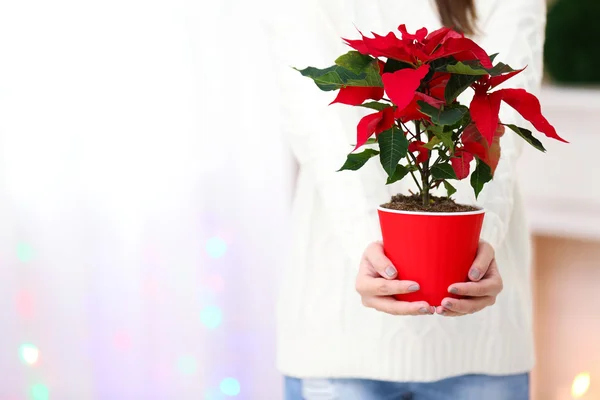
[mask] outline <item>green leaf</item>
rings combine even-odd
[[[447,56],[449,57],[445,57],[438,59],[437,59],[429,63],[430,67],[430,69],[435,71],[436,72],[446,72],[446,66],[450,64],[454,64],[458,61],[452,56]]]
[[[350,51],[336,59],[335,64],[348,70],[356,74],[360,74],[375,60],[372,56],[364,55],[357,51]]]
[[[462,120],[453,125],[445,126],[444,129],[445,132],[448,132],[460,130],[460,128],[468,126],[471,122],[471,116],[467,107],[464,107],[465,113],[465,115]],[[455,137],[453,137],[453,141],[454,140],[458,139]]]
[[[395,72],[399,70],[410,68],[414,68],[414,66],[408,63],[407,63],[393,59],[388,59],[388,60],[385,64],[383,73],[391,73]]]
[[[352,153],[347,156],[347,160],[344,164],[338,171],[351,170],[355,171],[364,166],[367,161],[371,158],[378,155],[380,152],[372,149],[367,149],[360,153]]]
[[[477,61],[473,62],[459,62],[455,64],[446,66],[446,71],[455,74],[467,75],[480,76],[489,74],[487,70]]]
[[[361,105],[359,106],[363,107],[376,110],[378,111],[382,111],[384,109],[389,107],[390,105],[388,104],[376,102],[369,102]]]
[[[303,76],[311,78],[320,89],[324,91],[330,91],[337,90],[343,87],[351,86],[358,87],[383,87],[383,85],[376,59],[363,68],[360,72],[355,72],[339,65],[335,65],[325,69],[321,69],[310,67],[301,70],[297,69]]]
[[[336,65],[343,67],[356,74],[366,74],[364,80],[358,80],[350,79],[347,86],[358,86],[381,87],[383,86],[378,61],[374,58],[370,56],[361,54],[357,51],[351,51],[346,54],[341,56],[335,61]]]
[[[446,181],[443,181],[445,188],[447,191],[447,197],[450,197],[457,192],[456,188]]]
[[[504,63],[500,62],[492,68],[489,69],[482,66],[478,60],[471,61],[466,61],[458,62],[455,64],[445,66],[445,71],[455,74],[467,75],[480,76],[487,75],[496,76],[507,73],[516,71],[508,65]]]
[[[452,74],[447,84],[445,91],[445,99],[447,103],[452,103],[456,98],[473,84],[479,77],[477,76],[468,75]]]
[[[383,87],[383,82],[379,70],[379,66],[377,60],[375,60],[362,71],[366,74],[365,80],[356,80],[358,81],[352,80],[348,81],[348,86],[356,86],[379,87]]]
[[[439,137],[435,136],[426,144],[422,146],[426,148],[429,150],[433,150],[434,147],[441,142],[441,139]]]
[[[443,132],[439,133],[434,133],[437,138],[439,138],[444,145],[445,146],[450,149],[454,149],[454,142],[452,136],[453,136],[453,132]]]
[[[421,112],[431,117],[432,122],[436,125],[453,125],[461,121],[468,111],[466,107],[462,106],[452,107],[446,107],[442,109],[439,109],[429,104],[424,101],[417,101]]]
[[[427,128],[437,138],[441,141],[442,144],[448,148],[453,149],[454,147],[454,143],[452,139],[452,131],[446,131],[443,126],[432,125]]]
[[[457,179],[457,177],[452,166],[448,163],[442,163],[444,164],[439,164],[432,166],[431,171],[432,177],[436,180]]]
[[[408,168],[402,165],[397,165],[395,171],[393,175],[388,177],[386,184],[388,185],[396,182],[402,179],[410,172]]]
[[[351,80],[358,80],[366,78],[366,73],[356,74],[342,67],[336,65],[325,69],[319,69],[311,67],[301,70],[297,69],[303,76],[311,78],[320,89],[324,91],[331,91],[339,89],[343,87]]]
[[[510,124],[504,124],[520,136],[535,148],[543,152],[546,152],[546,150],[541,142],[533,136],[532,132],[526,129],[518,127],[518,126]]]
[[[393,176],[396,170],[397,165],[402,158],[406,157],[408,148],[408,141],[402,131],[396,127],[383,132],[378,137],[378,141],[381,153],[380,158],[381,163],[384,169],[387,173],[389,177]]]
[[[471,185],[474,189],[476,198],[478,197],[483,188],[485,184],[492,180],[492,173],[490,167],[486,164],[477,158],[477,166],[475,170],[471,176]]]
[[[501,62],[500,62],[491,69],[487,70],[491,76],[496,76],[508,73],[516,71],[511,67],[508,65]]]

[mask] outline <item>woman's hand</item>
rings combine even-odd
[[[397,275],[397,271],[390,261],[384,254],[382,243],[376,242],[368,246],[363,255],[356,281],[356,290],[361,295],[363,305],[370,308],[393,315],[430,315],[435,313],[435,307],[430,306],[427,302],[422,301],[418,302],[405,302],[396,300],[392,295],[412,293],[417,291],[421,288],[417,282],[396,280]]]
[[[453,294],[467,296],[465,299],[446,298],[442,301],[442,305],[436,308],[437,313],[446,316],[459,316],[476,313],[491,305],[495,304],[496,298],[503,288],[503,282],[496,263],[494,250],[491,245],[485,242],[481,242],[479,246],[477,255],[469,274],[469,278],[472,282],[460,283],[456,283],[450,286],[448,291]]]

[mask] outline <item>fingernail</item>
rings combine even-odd
[[[393,266],[390,266],[386,268],[385,272],[388,277],[394,277],[396,275],[397,271]]]
[[[475,280],[479,279],[480,275],[481,275],[479,271],[475,268],[472,268],[469,273],[469,277],[473,280]]]
[[[422,308],[418,311],[423,314],[431,314],[431,310],[425,307]]]
[[[444,307],[448,308],[452,308],[453,304],[449,301],[447,301],[443,303]]]
[[[431,307],[431,314],[435,314],[436,310],[436,307],[432,306]]]
[[[458,290],[456,287],[451,287],[453,288],[450,288],[449,292],[453,294],[458,294],[459,291]]]
[[[415,292],[419,290],[420,290],[420,286],[418,284],[414,284],[412,285],[408,288],[409,293],[410,292]]]

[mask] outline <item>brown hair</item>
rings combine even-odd
[[[476,13],[474,0],[436,0],[437,6],[443,25],[466,34],[471,34],[475,33],[476,28],[475,24],[476,20]]]

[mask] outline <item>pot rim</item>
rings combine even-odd
[[[485,213],[485,209],[481,208],[477,210],[472,211],[460,212],[436,212],[414,211],[394,210],[386,208],[379,206],[378,209],[379,211],[393,214],[417,215],[424,216],[441,216],[443,217],[476,215]]]

